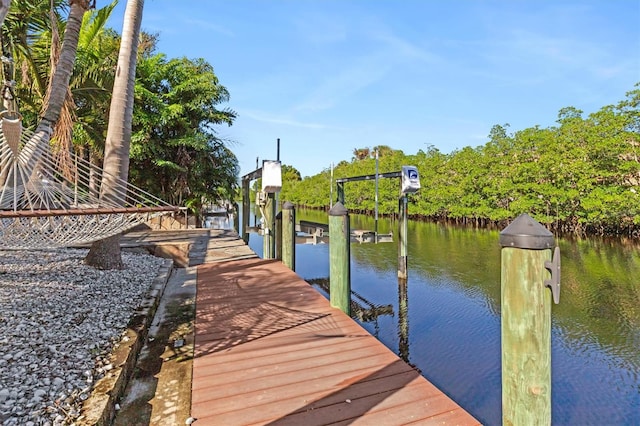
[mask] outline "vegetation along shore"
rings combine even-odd
[[[422,189],[410,197],[409,213],[415,218],[485,226],[501,225],[525,212],[556,232],[576,234],[640,236],[640,83],[619,103],[602,107],[599,111],[584,117],[582,111],[571,107],[561,109],[555,126],[544,128],[537,126],[509,133],[509,124],[493,126],[486,144],[475,148],[468,147],[446,154],[431,146],[414,154],[407,154],[388,146],[355,149],[352,161],[341,161],[333,167],[334,178],[375,174],[375,150],[379,152],[379,169],[380,173],[399,170],[402,165],[410,164],[419,168]],[[325,208],[329,203],[331,188],[331,168],[316,175],[302,178],[294,167],[284,166],[281,199],[312,208]],[[373,212],[375,204],[374,184],[370,181],[351,183],[345,191],[345,201],[351,211]],[[397,213],[398,183],[395,179],[381,179],[379,183],[379,212],[390,215]]]

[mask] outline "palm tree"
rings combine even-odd
[[[26,1],[12,2],[2,30],[3,54],[12,56],[14,63],[15,76],[11,75],[9,79],[17,80],[16,94],[21,104],[21,112],[28,127],[36,125],[43,108],[43,103],[51,73],[50,55],[54,44],[57,50],[60,46],[59,40],[54,40],[53,35],[57,33],[57,27],[63,25],[59,17],[63,14],[68,15],[68,8],[63,4],[63,0],[55,0],[53,4],[46,0]]]
[[[69,14],[63,37],[62,45],[55,65],[52,69],[52,76],[45,96],[44,107],[44,112],[35,131],[35,137],[30,140],[27,145],[45,143],[49,142],[52,129],[60,118],[69,90],[69,83],[74,67],[74,63],[78,44],[78,40],[83,17],[89,6],[89,0],[70,0]],[[33,157],[31,161],[25,159],[25,163],[36,164],[37,160]],[[31,149],[23,149],[23,152],[31,152],[34,156],[36,151]]]
[[[107,28],[107,22],[118,1],[114,0],[112,3],[100,9],[85,14],[80,36],[75,68],[70,85],[74,105],[73,140],[75,151],[101,169],[104,149],[104,135],[107,129],[109,103],[111,97],[120,41],[119,35],[114,31]],[[99,187],[99,182],[95,181],[95,187]]]
[[[36,130],[36,133],[47,133],[58,120],[60,116],[69,88],[69,84],[74,67],[80,31],[84,15],[90,6],[90,0],[70,0],[70,6],[68,19],[65,28],[62,45],[59,57],[52,75],[47,96],[48,101],[46,105],[45,111]]]
[[[371,154],[371,152],[370,148],[366,147],[364,148],[355,148],[353,151],[353,159],[356,160],[363,160],[369,158]]]
[[[108,176],[115,176],[127,182],[129,163],[129,152],[131,137],[137,52],[144,0],[128,0],[125,11],[122,34],[117,67],[109,115],[109,121],[105,146],[104,164],[103,168],[105,172],[101,186],[101,198],[109,199],[118,202],[124,203],[113,189],[114,183]],[[121,256],[120,245],[120,234],[95,242],[84,260],[86,264],[102,269],[120,269],[124,267]]]

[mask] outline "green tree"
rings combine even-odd
[[[353,153],[353,160],[363,160],[368,158],[371,156],[371,152],[370,148],[366,147],[364,148],[354,148]]]
[[[230,109],[218,109],[218,104],[229,101],[229,94],[226,88],[220,84],[212,66],[202,59],[190,60],[186,58],[167,60],[163,54],[150,54],[141,58],[138,68],[138,83],[136,91],[134,134],[131,152],[132,169],[131,181],[175,205],[187,205],[198,211],[203,203],[226,199],[231,200],[235,197],[239,170],[236,157],[227,146],[228,142],[218,137],[216,127],[220,125],[231,125],[237,114]]]
[[[283,163],[281,167],[282,179],[282,189],[280,195],[280,200],[284,202],[284,201],[295,200],[299,198],[298,192],[297,191],[298,183],[302,180],[300,172],[292,166],[284,164]]]

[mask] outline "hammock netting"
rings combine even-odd
[[[46,249],[87,244],[128,230],[158,215],[178,210],[158,198],[116,177],[107,174],[103,170],[70,152],[72,167],[60,167],[52,153],[47,132],[33,132],[22,128],[22,119],[2,117],[0,127],[0,249]],[[101,195],[101,182],[108,182],[109,192]]]

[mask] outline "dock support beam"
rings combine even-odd
[[[249,232],[250,210],[250,203],[249,180],[243,180],[242,183],[242,229],[239,231],[244,242],[248,245],[249,237]]]
[[[266,203],[264,208],[263,227],[264,225],[263,246],[263,259],[275,259],[275,193],[268,193]]]
[[[295,229],[295,224],[296,220],[295,215],[295,206],[289,202],[284,202],[282,209],[282,221],[281,219],[282,227],[282,247],[281,245],[282,262],[293,271],[295,271],[295,241],[296,236]]]
[[[350,315],[350,296],[351,292],[350,283],[350,228],[348,211],[341,202],[337,202],[329,211],[329,228],[330,242],[329,246],[330,254],[330,305],[341,310],[348,315]]]
[[[337,182],[337,202],[340,202],[344,207],[345,202],[344,187],[344,183],[342,182]]]
[[[399,232],[398,263],[398,278],[403,279],[408,279],[407,263],[408,243],[408,207],[407,194],[400,196],[399,203]]]
[[[283,233],[282,210],[276,214],[275,219],[275,258],[282,261],[283,237]]]
[[[242,232],[240,226],[240,214],[241,208],[240,203],[236,202],[234,206],[234,228],[238,234],[239,237],[242,237]]]
[[[555,244],[553,234],[527,215],[522,214],[500,233],[501,257],[501,334],[502,356],[502,425],[551,425],[551,292],[546,287],[545,280],[549,278],[549,273],[546,269],[546,261],[551,260],[551,248]]]

